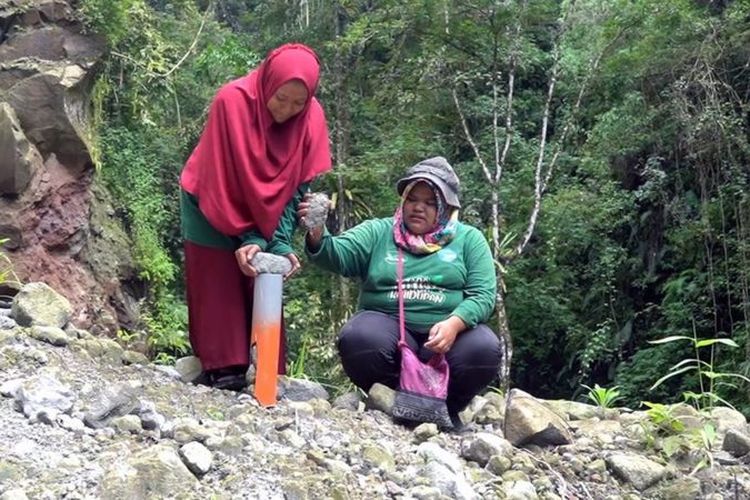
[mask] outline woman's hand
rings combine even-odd
[[[323,233],[324,226],[322,224],[321,226],[307,229],[306,237],[306,242],[309,248],[314,251],[318,250]],[[309,199],[312,195],[312,193],[306,193],[297,208],[297,216],[300,224],[305,225],[305,217],[308,215],[310,207]]]
[[[235,251],[235,257],[242,273],[250,277],[257,277],[258,273],[257,271],[250,263],[253,258],[261,249],[259,245],[254,244],[250,244],[241,247]]]
[[[434,324],[429,332],[428,341],[423,345],[427,348],[439,354],[444,354],[448,352],[453,345],[458,334],[466,329],[466,325],[461,319],[456,316],[450,316],[449,318]]]
[[[309,200],[312,194],[312,193],[308,192],[303,195],[302,199],[297,207],[297,217],[300,224],[304,225],[305,219],[309,212],[310,205]]]
[[[283,277],[285,281],[292,277],[292,275],[296,274],[301,268],[301,264],[295,253],[290,253],[285,256],[290,262],[291,266],[291,270]]]

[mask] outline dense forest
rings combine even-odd
[[[167,359],[189,352],[182,284],[177,177],[203,126],[208,102],[221,84],[248,72],[270,48],[287,41],[301,41],[317,49],[324,68],[319,96],[328,116],[336,168],[313,186],[330,194],[335,204],[327,225],[332,232],[340,232],[369,217],[390,215],[397,201],[393,186],[406,167],[427,156],[442,154],[452,162],[462,180],[462,218],[483,229],[494,253],[500,292],[492,325],[507,344],[510,359],[496,384],[523,388],[540,397],[585,398],[583,385],[619,388],[623,404],[637,409],[641,401],[672,402],[687,399],[701,407],[726,400],[750,416],[750,386],[742,378],[750,369],[750,0],[709,0],[79,0],[80,11],[91,30],[107,35],[108,49],[93,94],[97,173],[115,194],[136,246],[134,250],[148,294],[141,332],[122,332],[124,338],[146,334],[153,353]],[[308,266],[285,287],[292,373],[342,388],[346,385],[333,345],[336,330],[356,308],[357,286]],[[651,390],[660,378],[676,373]]]

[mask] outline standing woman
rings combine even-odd
[[[287,44],[273,50],[260,65],[246,76],[230,82],[218,91],[210,107],[205,130],[181,173],[181,221],[184,243],[190,343],[204,370],[195,382],[222,389],[241,390],[245,385],[244,375],[249,363],[249,332],[251,324],[253,278],[258,274],[249,262],[257,252],[264,251],[286,256],[292,264],[290,275],[301,267],[290,243],[296,224],[296,207],[311,180],[332,167],[325,113],[314,96],[319,80],[319,62],[313,50],[303,44]],[[285,372],[283,348],[278,370]]]

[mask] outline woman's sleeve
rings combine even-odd
[[[294,252],[292,245],[294,233],[297,227],[298,223],[296,212],[298,206],[304,195],[309,189],[309,183],[303,183],[299,187],[290,201],[286,206],[283,212],[276,230],[272,238],[267,247],[266,251],[278,255],[286,255]]]
[[[239,238],[241,242],[240,246],[244,246],[252,244],[258,245],[261,249],[261,251],[267,251],[268,243],[263,237],[257,230],[251,230],[240,235]]]
[[[385,223],[383,219],[366,221],[345,232],[338,236],[332,236],[326,229],[317,252],[312,252],[306,244],[306,252],[312,262],[329,271],[348,277],[366,277],[372,252],[382,238],[383,229]]]
[[[467,281],[464,290],[464,301],[454,310],[452,314],[462,319],[468,328],[472,328],[478,324],[487,321],[495,306],[497,284],[493,260],[488,243],[478,229],[469,226],[469,232],[466,237],[464,251],[464,256],[467,269]]]

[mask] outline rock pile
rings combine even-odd
[[[331,400],[327,391],[315,382],[282,378],[278,406],[263,410],[249,394],[222,391],[186,383],[196,372],[196,359],[185,358],[172,367],[151,364],[143,355],[123,349],[118,343],[69,326],[69,306],[46,285],[25,285],[13,303],[0,303],[0,436],[0,499],[169,498],[349,498],[460,499],[493,498],[534,499],[747,498],[750,494],[750,432],[746,419],[733,409],[717,408],[705,415],[684,406],[669,408],[687,427],[677,450],[662,445],[667,437],[644,412],[600,408],[577,402],[540,400],[515,389],[506,397],[493,391],[475,399],[462,415],[468,427],[460,434],[442,433],[431,423],[410,429],[394,424],[386,413],[393,396],[388,387],[376,387],[367,399],[351,392]],[[687,439],[710,422],[717,431],[710,449]]]

